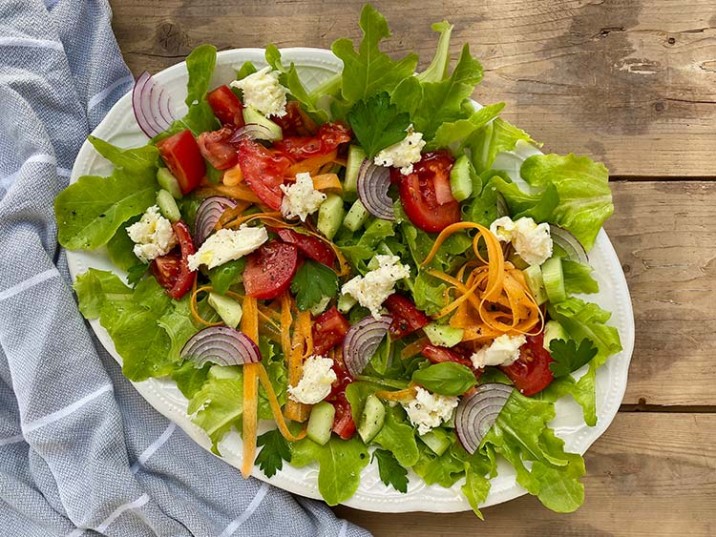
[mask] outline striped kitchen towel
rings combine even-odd
[[[9,537],[109,535],[127,537],[156,536],[362,536],[368,533],[335,517],[325,504],[293,496],[254,479],[242,480],[239,472],[202,449],[142,400],[84,323],[73,299],[65,255],[58,245],[52,207],[55,195],[67,185],[71,167],[81,144],[119,97],[131,89],[132,77],[123,62],[110,26],[111,12],[105,0],[0,0],[0,535]]]

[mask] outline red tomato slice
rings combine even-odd
[[[312,236],[299,233],[290,229],[277,229],[277,234],[282,241],[288,244],[292,244],[298,248],[301,253],[310,258],[329,267],[333,267],[336,257],[334,252],[324,241]]]
[[[418,330],[423,327],[429,324],[430,320],[423,312],[418,309],[412,301],[408,298],[398,294],[392,294],[385,300],[384,305],[393,317],[389,330],[393,339],[399,339]]]
[[[178,277],[180,270],[181,255],[178,251],[175,250],[163,256],[158,257],[153,260],[150,265],[150,271],[160,285],[166,289],[172,288]]]
[[[281,140],[274,143],[274,147],[296,162],[312,157],[327,154],[337,149],[340,144],[346,143],[351,140],[351,132],[349,127],[342,123],[338,122],[322,124],[315,136],[286,136]]]
[[[472,369],[473,365],[470,359],[461,354],[455,350],[449,348],[427,344],[420,353],[433,363],[438,363],[450,361],[464,365]]]
[[[336,374],[337,378],[332,387],[332,391],[326,399],[328,402],[332,403],[336,411],[332,430],[344,440],[350,439],[354,434],[356,430],[356,425],[353,419],[350,403],[348,401],[345,394],[346,388],[353,380],[353,379],[346,369],[338,361],[334,361],[333,369]],[[336,312],[339,316],[341,314]]]
[[[207,94],[207,100],[217,118],[225,125],[231,125],[238,128],[244,126],[243,113],[243,106],[239,98],[236,96],[228,85],[222,85]]]
[[[162,140],[156,144],[162,159],[179,183],[182,194],[186,195],[197,187],[205,175],[206,167],[198,145],[190,130],[187,129]]]
[[[301,109],[299,101],[288,101],[286,108],[286,114],[280,117],[272,116],[271,119],[281,127],[284,137],[295,136],[309,136],[316,132],[317,126]]]
[[[334,306],[316,318],[313,325],[312,330],[314,345],[314,353],[320,355],[324,354],[336,346],[342,343],[350,327],[346,318]]]
[[[225,170],[236,165],[237,161],[237,149],[228,141],[235,131],[230,127],[226,126],[221,129],[214,131],[201,133],[198,138],[198,143],[202,156],[215,168],[219,170]]]
[[[292,163],[287,157],[274,150],[268,149],[253,140],[244,139],[238,143],[238,162],[245,181],[263,203],[275,211],[280,210],[283,193],[280,188],[284,181],[284,177]]]
[[[150,270],[160,285],[166,289],[169,296],[176,300],[180,299],[191,289],[197,274],[189,270],[187,257],[195,253],[195,249],[189,228],[184,222],[179,221],[171,225],[178,239],[180,252],[173,251],[152,261]]]
[[[247,295],[260,299],[273,299],[288,289],[292,279],[296,272],[298,264],[298,252],[295,246],[279,242],[274,240],[263,245],[255,252],[249,256],[243,276],[243,282]]]
[[[424,154],[420,162],[414,165],[414,172],[404,177],[397,168],[391,168],[391,180],[398,183],[401,202],[408,217],[414,225],[426,232],[439,232],[449,225],[461,221],[460,205],[454,198],[450,190],[449,175],[454,161],[451,155],[446,151],[436,151]]]
[[[511,365],[499,367],[513,382],[518,390],[526,396],[531,396],[545,389],[554,378],[549,364],[554,361],[548,351],[543,348],[544,333],[533,336],[528,336],[526,342],[520,349],[520,358]]]

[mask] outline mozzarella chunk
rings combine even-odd
[[[412,424],[417,427],[420,435],[425,434],[434,428],[449,420],[452,416],[455,409],[458,405],[458,397],[454,396],[445,396],[437,394],[433,394],[421,387],[416,387],[416,397],[403,405]]]
[[[296,386],[288,386],[289,397],[295,402],[313,405],[325,399],[330,394],[333,382],[337,379],[336,373],[332,368],[333,360],[319,355],[311,355],[303,364],[303,370],[301,378]]]
[[[490,226],[490,231],[498,237],[502,242],[511,242],[517,254],[529,265],[540,265],[552,255],[553,243],[550,234],[550,228],[548,223],[536,224],[532,218],[523,217],[514,222],[510,217],[506,216],[496,219]]]
[[[298,217],[301,221],[305,221],[308,215],[312,214],[317,211],[322,203],[326,200],[327,196],[314,188],[313,182],[310,174],[305,172],[296,174],[296,182],[290,185],[281,185],[280,187],[284,194],[281,205],[281,213],[286,219],[290,219]]]
[[[249,106],[254,108],[267,117],[272,115],[280,117],[286,115],[286,101],[287,89],[278,83],[279,73],[268,66],[240,80],[231,82],[229,86],[241,89],[243,93],[243,102],[245,106]]]
[[[505,334],[496,338],[491,344],[482,347],[472,354],[471,360],[475,368],[482,368],[486,366],[491,366],[510,365],[518,359],[520,355],[520,347],[526,343],[526,339],[525,335],[511,336]]]
[[[249,227],[244,224],[237,230],[221,229],[208,237],[196,253],[188,257],[188,265],[190,270],[194,271],[198,269],[200,265],[205,265],[210,269],[223,264],[229,261],[236,260],[256,250],[268,240],[268,233],[264,227]]]
[[[370,310],[374,318],[379,319],[382,304],[394,291],[395,282],[410,276],[409,266],[401,264],[399,256],[383,255],[377,255],[375,258],[379,265],[377,269],[370,271],[364,276],[357,276],[345,283],[342,287],[342,294],[351,295],[362,306]]]
[[[380,151],[374,158],[374,164],[378,166],[391,167],[389,166],[398,167],[403,175],[407,175],[413,172],[413,164],[420,161],[421,157],[421,151],[426,143],[422,138],[423,134],[419,132],[415,132],[411,124],[406,131],[408,133],[403,140]]]
[[[133,224],[127,228],[127,232],[130,238],[135,244],[133,248],[134,253],[143,263],[147,263],[160,256],[166,255],[177,243],[177,238],[172,228],[171,222],[160,214],[159,207],[155,205],[148,208],[139,221]]]

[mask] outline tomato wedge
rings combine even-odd
[[[351,141],[351,132],[349,127],[342,123],[338,122],[324,123],[318,130],[315,136],[286,136],[281,140],[274,143],[274,147],[288,157],[295,161],[300,161],[312,157],[327,154],[337,149],[339,145]]]
[[[473,369],[473,365],[470,359],[455,350],[445,347],[428,344],[422,349],[421,354],[433,363],[438,363],[450,361],[464,365]]]
[[[245,139],[238,142],[238,162],[245,181],[261,201],[265,205],[276,211],[280,210],[283,193],[280,187],[283,183],[288,170],[292,163],[286,156],[274,150],[266,148],[253,140]]]
[[[312,333],[314,344],[314,353],[320,355],[324,354],[336,346],[342,343],[350,327],[346,318],[334,306],[316,318],[313,325]]]
[[[332,390],[326,400],[332,404],[336,410],[332,430],[344,440],[350,439],[354,434],[356,430],[356,425],[352,416],[351,406],[346,397],[345,393],[347,386],[354,380],[340,362],[334,360],[333,369],[336,374],[337,379],[332,386]]]
[[[247,295],[260,299],[273,299],[287,290],[297,269],[298,263],[298,251],[295,246],[274,240],[264,244],[255,252],[249,256],[243,275],[243,282]]]
[[[219,130],[201,133],[198,138],[198,143],[201,154],[213,167],[219,170],[225,170],[236,165],[238,157],[236,149],[229,141],[235,131],[230,127],[226,126]]]
[[[301,104],[297,101],[289,101],[286,106],[286,114],[280,117],[272,116],[271,120],[278,124],[281,128],[284,137],[295,136],[309,136],[315,133],[318,127],[312,119],[301,109]]]
[[[550,364],[553,360],[549,352],[543,346],[544,333],[533,336],[528,336],[525,344],[520,347],[520,358],[509,366],[499,367],[513,382],[518,390],[526,396],[531,396],[545,389],[554,379]]]
[[[184,222],[180,221],[171,225],[178,239],[180,252],[173,251],[152,261],[150,270],[160,285],[166,289],[169,296],[178,301],[191,289],[197,274],[188,268],[188,257],[196,252],[189,228]]]
[[[205,175],[206,169],[204,161],[198,145],[191,131],[187,129],[160,141],[156,145],[162,159],[178,182],[182,193],[186,195],[197,187]]]
[[[231,125],[238,128],[244,126],[243,111],[243,106],[240,99],[236,96],[228,85],[222,85],[207,94],[207,100],[217,118],[225,125]]]
[[[336,260],[336,256],[333,250],[323,241],[315,237],[284,228],[277,230],[277,234],[283,242],[296,246],[301,253],[310,258],[329,267],[333,267]]]
[[[451,194],[449,182],[449,175],[454,161],[449,152],[441,150],[425,153],[420,161],[414,165],[414,172],[404,177],[398,168],[391,168],[391,182],[398,183],[401,202],[408,217],[414,225],[426,232],[439,232],[449,225],[461,221],[460,205]]]
[[[389,330],[393,339],[399,339],[416,331],[430,323],[430,320],[423,312],[419,310],[409,298],[398,294],[392,294],[385,300],[384,305],[393,317]]]

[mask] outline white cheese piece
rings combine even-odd
[[[369,272],[364,276],[357,276],[345,283],[342,287],[342,294],[351,295],[362,306],[370,310],[374,318],[379,319],[382,304],[394,291],[395,282],[410,276],[409,266],[401,264],[399,256],[383,255],[378,255],[374,258],[378,263],[378,268]]]
[[[486,366],[491,366],[510,365],[519,358],[520,354],[519,348],[526,343],[526,339],[525,335],[511,336],[505,334],[496,338],[491,344],[482,347],[472,354],[471,360],[475,368],[482,368]]]
[[[413,131],[413,127],[411,124],[406,131],[408,133],[403,140],[380,151],[374,158],[374,164],[378,166],[391,167],[389,166],[398,167],[403,175],[407,175],[413,172],[413,164],[420,161],[421,157],[421,151],[426,143],[422,138],[423,134],[419,132]]]
[[[188,265],[190,270],[194,271],[198,269],[200,265],[205,265],[210,269],[223,264],[229,261],[236,260],[256,250],[269,239],[266,229],[262,227],[250,227],[243,225],[237,230],[221,229],[208,237],[196,253],[188,257]]]
[[[410,420],[413,425],[418,427],[418,431],[420,435],[425,434],[434,428],[449,420],[452,416],[455,409],[458,405],[458,397],[433,394],[421,387],[416,387],[416,394],[414,399],[403,405]]]
[[[315,404],[323,400],[330,394],[333,382],[337,379],[336,373],[332,368],[333,360],[319,355],[312,355],[303,362],[303,369],[301,378],[296,386],[288,386],[289,397],[296,402],[306,404]]]
[[[506,216],[497,219],[490,225],[490,231],[497,236],[499,240],[512,243],[516,253],[529,265],[540,265],[552,255],[553,243],[550,234],[550,228],[548,223],[536,224],[532,218],[523,217],[514,222],[510,217]]]
[[[243,104],[254,108],[267,117],[273,115],[279,117],[286,115],[286,101],[287,89],[278,83],[279,72],[273,70],[268,66],[240,80],[231,82],[229,86],[241,89],[243,93]]]
[[[127,232],[130,238],[135,244],[133,248],[133,252],[143,263],[147,263],[160,256],[166,255],[177,243],[177,238],[172,228],[171,222],[160,214],[159,206],[155,205],[148,208],[139,221],[133,224],[127,228]]]
[[[281,205],[281,212],[285,219],[290,219],[298,217],[301,221],[305,221],[308,215],[312,214],[317,211],[322,203],[326,200],[327,196],[314,188],[313,182],[310,174],[305,172],[296,174],[296,182],[290,185],[281,185],[280,187],[284,194]]]

